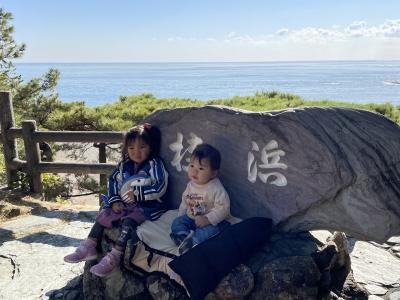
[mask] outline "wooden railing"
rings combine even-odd
[[[17,179],[17,171],[23,171],[27,173],[29,180],[30,190],[35,193],[43,193],[42,173],[61,173],[84,174],[101,174],[105,175],[110,174],[115,167],[115,164],[106,163],[105,144],[114,143],[121,143],[123,139],[123,132],[99,131],[38,131],[34,120],[27,120],[22,122],[22,128],[16,128],[14,122],[12,99],[10,92],[0,92],[0,123],[1,127],[0,140],[3,145],[5,163],[8,187]],[[39,147],[39,142],[68,142],[95,143],[99,144],[99,163],[47,162],[42,162]],[[27,160],[20,160],[17,153],[16,138],[22,138],[24,142],[25,156]],[[99,182],[104,184],[104,177]]]

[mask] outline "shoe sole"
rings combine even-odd
[[[64,261],[68,263],[77,263],[85,261],[89,261],[97,259],[97,255],[93,255],[95,256],[90,256],[80,260],[69,260],[64,258]]]
[[[113,270],[108,273],[105,274],[99,273],[92,271],[92,269],[89,270],[92,274],[97,276],[103,278],[107,277],[116,272],[118,269],[116,266]]]
[[[185,254],[182,251],[182,245],[189,239],[191,239],[194,234],[194,232],[195,231],[191,230],[187,237],[183,240],[181,244],[178,248],[178,251],[180,255]],[[186,253],[188,251],[187,249]]]

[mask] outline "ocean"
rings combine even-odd
[[[87,105],[92,107],[118,101],[120,96],[127,96],[145,93],[150,93],[159,98],[168,98],[173,97],[206,100],[226,98],[237,95],[244,96],[252,95],[260,91],[276,91],[296,94],[307,100],[331,100],[360,103],[377,103],[390,102],[396,105],[400,105],[400,61],[320,61],[316,62],[274,62],[196,63],[16,63],[17,74],[21,74],[24,80],[43,75],[49,68],[57,68],[62,74],[56,90],[62,100],[66,102],[75,101],[84,101]]]

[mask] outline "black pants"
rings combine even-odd
[[[115,244],[121,248],[125,248],[129,239],[133,239],[135,244],[138,240],[139,240],[136,231],[138,225],[134,220],[129,218],[126,218],[121,221],[118,221],[115,225],[121,224],[122,230],[121,228],[121,233]],[[99,242],[101,241],[105,227],[102,225],[96,222],[93,226],[88,236],[89,238],[94,239]]]

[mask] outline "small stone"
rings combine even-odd
[[[55,295],[59,293],[59,290],[50,290],[52,291],[48,291],[46,294],[46,295],[49,299],[53,299],[55,296]]]
[[[7,217],[10,218],[14,217],[19,216],[21,212],[19,208],[12,208],[8,213]]]
[[[395,236],[388,239],[386,243],[391,244],[400,244],[400,236]]]
[[[390,249],[394,252],[400,252],[400,245],[398,245],[393,247]]]
[[[334,292],[330,291],[328,296],[327,299],[332,300],[337,300],[339,299],[338,294],[337,296]]]
[[[370,243],[375,246],[380,248],[387,249],[391,247],[391,246],[385,243],[379,244],[381,243],[371,242]]]
[[[378,248],[368,243],[359,240],[355,245],[351,254],[351,265],[353,272],[355,281],[361,283],[374,285],[378,284],[382,286],[392,286],[399,281],[400,268],[399,259],[384,249]]]
[[[82,280],[82,276],[78,276],[74,278],[67,284],[68,289],[74,289],[76,288],[81,284]]]
[[[79,292],[75,290],[70,290],[72,291],[67,292],[63,299],[66,300],[74,300],[79,299],[79,294],[80,294]]]
[[[378,296],[374,295],[370,295],[368,298],[368,300],[382,300],[385,299]]]
[[[387,289],[377,285],[368,284],[364,286],[370,294],[377,295],[382,295],[386,294],[387,290]]]
[[[346,272],[350,272],[351,268],[351,261],[348,249],[349,245],[348,240],[345,234],[342,232],[335,231],[332,236],[331,236],[328,240],[327,246],[330,242],[332,242],[336,245],[337,249],[337,258],[335,264],[331,267],[339,268],[343,268],[343,267],[348,271]]]
[[[395,291],[397,292],[394,292],[389,295],[387,299],[390,300],[399,300],[400,298],[400,291]]]
[[[330,231],[326,230],[312,230],[314,231],[310,231],[310,234],[316,238],[317,240],[323,244],[325,244],[329,237],[333,235],[332,234]]]

